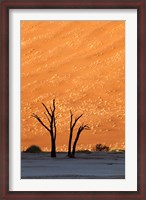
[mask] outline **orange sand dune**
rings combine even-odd
[[[91,129],[82,133],[78,143],[78,149],[82,148],[86,148],[90,149],[98,143],[104,143],[114,148],[124,148],[125,138],[125,94],[124,90],[125,86],[125,21],[22,21],[21,24],[21,124],[22,142],[21,144],[22,150],[33,144],[39,145],[44,150],[50,150],[50,137],[47,131],[39,123],[36,119],[30,116],[33,112],[39,115],[43,121],[47,124],[44,113],[45,110],[41,104],[42,101],[48,106],[50,106],[54,97],[56,100],[57,131],[57,151],[66,150],[68,142],[69,130],[70,110],[77,116],[82,113],[85,113],[78,123],[78,127],[83,122],[88,124]]]

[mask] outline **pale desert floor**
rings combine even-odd
[[[60,179],[124,179],[125,177],[125,154],[124,152],[120,153],[116,153],[108,152],[109,153],[101,152],[81,153],[77,153],[75,158],[72,159],[67,157],[67,153],[59,152],[61,153],[58,153],[56,158],[51,158],[49,153],[38,153],[40,154],[32,153],[23,153],[21,154],[22,158],[21,163],[21,178],[24,179]]]
[[[57,151],[66,151],[68,143],[69,131],[70,109],[74,113],[74,117],[84,113],[77,126],[79,126],[82,122],[86,123],[90,126],[90,130],[82,133],[77,146],[78,149],[92,149],[96,144],[101,143],[116,148],[125,149],[125,95],[124,91],[125,85],[125,21],[21,21],[21,124],[22,142],[21,149],[24,150],[29,146],[33,144],[40,146],[45,151],[49,151],[50,147],[50,137],[47,131],[40,125],[38,121],[31,116],[32,112],[38,114],[47,125],[44,113],[45,110],[41,104],[43,101],[48,107],[52,104],[52,99],[56,98],[57,134]]]

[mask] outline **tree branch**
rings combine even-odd
[[[77,122],[83,115],[82,113],[81,115],[76,118],[75,119],[74,124],[73,122],[72,129],[73,129]]]
[[[50,132],[51,135],[51,131],[42,121],[35,113],[32,113],[32,117],[36,118],[42,125],[43,126]]]
[[[50,124],[51,122],[51,121],[46,113],[44,112],[45,115],[49,122]]]
[[[70,109],[70,119],[71,117],[70,122],[70,130],[72,127],[72,123],[73,115]]]
[[[47,107],[46,107],[44,103],[42,103],[42,104],[46,110],[49,116],[52,117],[52,116],[50,112]]]
[[[53,99],[53,104],[54,112],[56,108],[55,105],[55,99]]]

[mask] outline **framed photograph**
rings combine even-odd
[[[145,0],[136,0],[130,1],[120,0],[114,1],[110,0],[102,1],[97,0],[93,1],[88,0],[78,1],[67,0],[55,1],[48,0],[40,1],[9,0],[0,2],[1,16],[1,73],[0,83],[1,101],[1,123],[0,146],[1,150],[0,159],[0,199],[68,199],[135,199],[145,200],[146,176],[144,172],[145,166],[145,154],[144,131],[145,117],[144,97],[145,83],[144,79],[145,73],[144,67],[145,61],[145,25],[144,17],[146,9]]]

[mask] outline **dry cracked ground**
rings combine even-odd
[[[50,135],[39,123],[36,119],[31,116],[32,112],[38,114],[45,123],[48,124],[44,113],[45,111],[41,103],[43,102],[49,107],[52,103],[52,98],[56,99],[57,135],[57,151],[66,151],[68,142],[69,132],[70,111],[71,109],[75,117],[82,113],[85,113],[78,123],[78,127],[82,122],[86,123],[90,126],[90,130],[82,132],[77,148],[80,149],[92,149],[96,144],[100,143],[105,144],[113,148],[118,148],[125,149],[125,139],[125,21],[21,21],[21,135],[22,133],[21,149],[24,150],[29,146],[33,144],[40,146],[45,151],[50,150]]]

